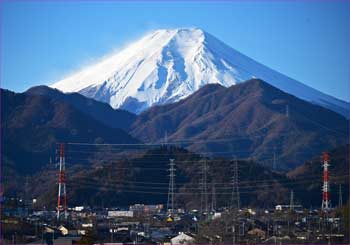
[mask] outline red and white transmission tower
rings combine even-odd
[[[328,167],[330,166],[329,163],[329,156],[327,152],[324,152],[323,155],[323,176],[322,201],[322,210],[324,210],[326,211],[330,209],[330,205],[329,190],[329,172]]]
[[[65,218],[67,218],[67,202],[66,189],[65,170],[65,161],[64,144],[61,143],[60,146],[60,160],[59,165],[58,184],[58,190],[57,209],[57,220],[61,219],[60,218],[60,212],[64,210]]]

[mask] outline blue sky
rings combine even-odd
[[[199,27],[212,34],[235,49],[280,72],[317,89],[342,99],[350,101],[350,1],[344,1],[256,1],[246,2],[232,1],[212,2],[204,1],[180,2],[176,1],[170,2],[122,2],[118,1],[98,2],[69,2],[1,1],[1,87],[16,91],[23,91],[34,85],[51,83],[58,80],[109,53],[140,37],[145,33],[158,28]]]

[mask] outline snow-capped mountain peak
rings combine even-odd
[[[62,80],[55,83],[51,86],[66,92],[78,92],[86,96],[109,103],[113,108],[123,108],[133,112],[139,113],[153,105],[175,102],[188,96],[203,86],[210,83],[217,83],[227,87],[252,78],[260,78],[278,88],[303,99],[329,107],[342,108],[348,104],[324,94],[283,75],[261,64],[238,52],[199,28],[182,28],[180,29],[161,29],[148,34],[139,40],[131,44],[120,52],[113,54],[99,62],[84,69]]]

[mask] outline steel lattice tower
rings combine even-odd
[[[240,201],[239,186],[238,167],[238,163],[236,158],[235,158],[233,166],[233,173],[231,182],[232,186],[232,192],[231,205],[232,209],[236,209],[239,210],[240,208]]]
[[[326,211],[330,209],[330,205],[329,190],[329,172],[328,167],[330,166],[329,163],[329,156],[327,152],[324,152],[323,155],[323,179],[322,198],[322,210],[324,210]]]
[[[170,163],[169,174],[169,185],[168,192],[167,207],[167,211],[171,213],[169,214],[173,214],[174,210],[174,194],[175,176],[175,166],[174,159],[169,159]]]
[[[65,161],[64,144],[61,143],[60,146],[60,155],[58,181],[58,189],[57,208],[57,220],[61,219],[60,218],[60,212],[64,210],[65,218],[67,218],[67,203],[66,188],[65,169]]]
[[[208,208],[208,196],[207,179],[207,172],[208,168],[207,166],[207,162],[205,159],[202,163],[202,172],[201,189],[201,210],[202,214],[204,212],[208,213],[209,209]],[[204,205],[204,209],[203,207]]]
[[[289,106],[287,103],[286,108],[285,114],[287,118],[288,116],[289,118]]]
[[[232,215],[232,239],[232,244],[235,244],[236,242],[237,231],[237,227],[239,227],[238,217],[238,213],[240,208],[240,198],[239,189],[238,162],[236,157],[235,157],[233,166],[232,185],[232,197],[231,201]]]

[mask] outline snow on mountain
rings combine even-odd
[[[50,86],[66,92],[78,92],[86,96],[109,103],[113,108],[122,108],[136,113],[140,113],[151,106],[178,101],[188,96],[203,86],[210,83],[217,83],[227,87],[253,78],[259,78],[284,91],[300,98],[323,106],[348,116],[349,103],[342,101],[318,91],[269,68],[240,53],[201,29],[195,28],[185,29],[162,29],[149,34],[121,51],[62,80]]]

